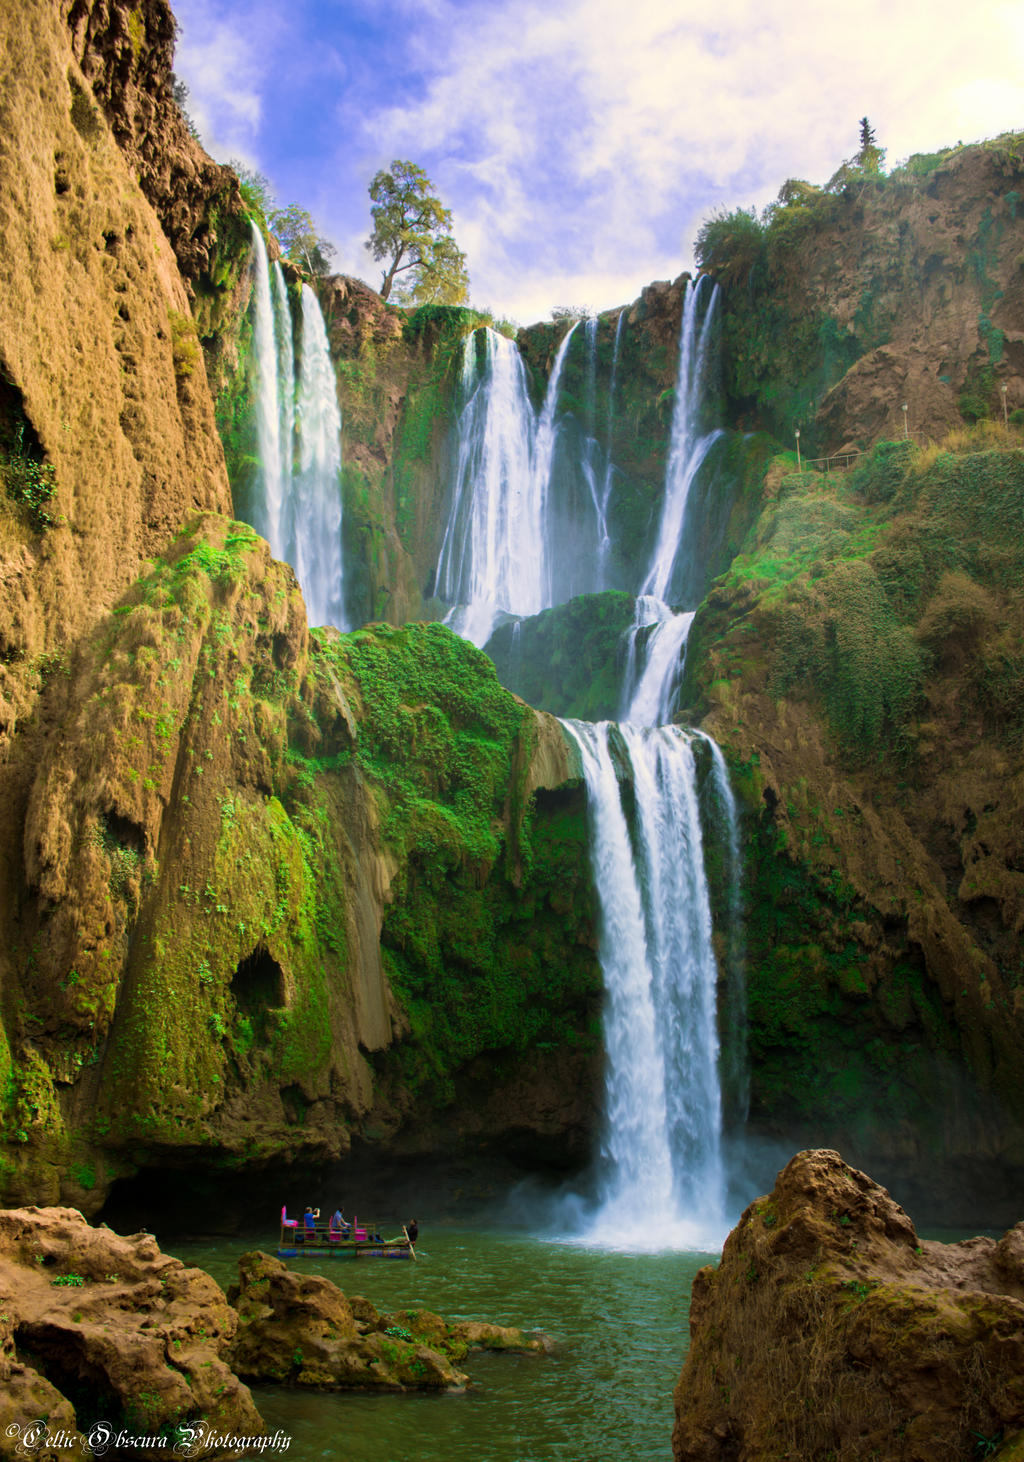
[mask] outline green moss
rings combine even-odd
[[[536,708],[556,714],[590,720],[613,719],[618,715],[626,653],[626,635],[635,618],[633,597],[615,590],[603,593],[585,595],[516,623],[499,626],[488,643],[485,651],[493,659],[501,682]]]
[[[825,878],[787,852],[766,816],[749,829],[745,875],[751,1112],[754,1122],[795,1126],[818,1123],[857,1132],[889,1128],[896,1113],[911,1119],[923,1133],[934,1126],[930,1105],[937,1059],[956,1053],[959,1043],[938,990],[928,982],[920,960],[907,957],[896,961],[883,986],[876,988],[863,947],[847,932],[857,918],[866,928],[875,917],[837,875]]]
[[[381,936],[385,971],[410,1020],[410,1038],[376,1064],[430,1100],[447,1101],[457,1069],[485,1050],[520,1049],[585,1040],[599,981],[590,941],[593,910],[586,850],[585,810],[581,792],[568,805],[523,805],[520,787],[533,716],[501,687],[489,658],[439,624],[411,624],[398,629],[378,625],[323,644],[323,658],[356,683],[362,708],[355,761],[378,789],[385,841],[399,862]]]
[[[33,428],[25,413],[19,392],[0,378],[0,484],[5,495],[21,512],[34,531],[40,534],[53,526],[57,520],[50,508],[56,489],[55,468],[45,460],[45,454]]]

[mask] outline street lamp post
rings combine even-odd
[[[799,427],[795,431],[797,456],[798,460],[798,472],[802,471],[801,462],[800,439],[801,434]]]

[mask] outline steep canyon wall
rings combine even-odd
[[[582,787],[556,723],[504,692],[488,659],[439,626],[433,580],[450,479],[451,433],[463,339],[483,318],[467,310],[399,310],[349,278],[319,283],[344,415],[345,531],[352,621],[378,623],[351,636],[309,629],[294,576],[242,522],[254,459],[247,221],[234,178],[191,139],[171,95],[173,19],[163,2],[31,3],[30,24],[2,25],[6,124],[0,136],[0,243],[8,286],[0,304],[0,811],[0,972],[6,1192],[19,1201],[71,1201],[94,1212],[118,1177],[168,1164],[252,1171],[286,1158],[326,1161],[363,1142],[377,1152],[506,1147],[561,1167],[583,1163],[592,1145],[600,1081],[599,982]],[[712,407],[728,432],[698,494],[685,714],[724,746],[747,808],[745,878],[752,1134],[775,1144],[834,1145],[892,1182],[924,1218],[1007,1204],[1024,1171],[1020,936],[1023,918],[1022,447],[998,420],[1024,404],[1024,277],[1017,138],[921,160],[891,179],[853,179],[831,194],[794,194],[747,253],[726,249],[707,263],[721,285],[721,372]],[[529,693],[544,708],[610,714],[630,596],[657,528],[672,410],[684,278],[597,322],[594,368],[602,437],[613,457],[611,592],[542,615]],[[813,450],[878,444],[845,476],[795,470],[795,426]],[[539,403],[564,326],[521,330],[518,343]],[[563,384],[567,431],[583,429],[589,365],[570,351]],[[941,448],[902,440],[904,401],[912,431],[940,439],[949,427],[996,416]]]

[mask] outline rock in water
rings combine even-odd
[[[909,1217],[884,1189],[829,1150],[799,1152],[782,1171],[771,1194],[752,1203],[726,1241],[720,1266],[701,1269],[694,1282],[690,1316],[691,1346],[675,1395],[674,1458],[679,1462],[759,1462],[782,1457],[807,1462],[832,1457],[848,1462],[960,1462],[982,1455],[1010,1459],[1024,1434],[1024,1222],[999,1239],[977,1238],[954,1244],[920,1241]]]
[[[210,1434],[254,1439],[266,1431],[249,1392],[223,1360],[239,1319],[212,1277],[161,1252],[150,1234],[121,1237],[105,1227],[93,1228],[76,1209],[33,1207],[0,1212],[0,1457],[17,1456],[22,1428],[44,1416],[50,1437],[64,1433],[68,1446],[36,1447],[39,1456],[80,1457],[89,1452],[77,1431],[104,1421],[140,1437],[201,1420]],[[199,1447],[195,1455],[211,1458],[237,1454],[237,1449]]]
[[[239,1311],[240,1323],[231,1356],[236,1371],[251,1380],[319,1389],[448,1390],[464,1387],[470,1379],[453,1365],[475,1349],[546,1352],[551,1348],[548,1339],[513,1328],[472,1321],[449,1324],[432,1312],[421,1310],[382,1314],[363,1296],[348,1297],[326,1277],[290,1271],[280,1260],[256,1250],[239,1259],[239,1284],[229,1290],[229,1300]]]

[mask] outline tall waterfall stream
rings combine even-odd
[[[274,554],[294,568],[304,595],[310,623],[346,627],[342,546],[341,415],[325,326],[317,298],[308,285],[301,288],[298,376],[294,325],[284,275],[278,262],[271,269],[262,236],[253,224],[253,352],[256,383],[256,421],[261,469],[257,495],[252,509],[253,525],[268,541]]]
[[[697,768],[702,745],[709,746],[718,828],[734,885],[739,867],[736,809],[722,755],[706,736],[671,724],[693,610],[667,601],[679,566],[692,552],[686,521],[690,491],[720,431],[702,429],[704,386],[718,293],[691,281],[684,295],[676,392],[661,514],[629,634],[619,724],[564,721],[586,780],[593,869],[600,915],[599,955],[605,984],[606,1079],[604,1124],[595,1182],[596,1202],[575,1222],[580,1239],[636,1248],[715,1245],[724,1225],[721,1068],[716,997],[719,975],[714,952]],[[610,542],[607,512],[613,484],[612,419],[623,318],[616,325],[606,416],[599,421],[596,389],[597,319],[572,325],[558,346],[540,408],[531,403],[526,369],[515,343],[490,328],[468,335],[463,349],[448,512],[433,582],[454,629],[481,647],[504,617],[517,620],[607,584]],[[322,316],[312,291],[303,286],[298,353],[284,277],[254,228],[254,344],[261,479],[254,524],[297,572],[312,622],[345,623],[341,543],[340,412]],[[582,351],[582,411],[570,436],[558,407],[566,363],[573,349]],[[731,1016],[742,1015],[742,995],[732,978]],[[734,1047],[730,1081],[743,1085]],[[567,501],[575,514],[567,531]]]
[[[587,1241],[639,1247],[714,1245],[722,1235],[725,1199],[716,964],[698,786],[698,753],[709,744],[720,834],[729,848],[725,866],[738,877],[736,810],[721,754],[705,736],[670,725],[693,608],[681,609],[666,602],[680,565],[692,552],[686,525],[690,490],[721,431],[703,429],[704,392],[718,293],[691,281],[683,301],[676,391],[660,521],[637,597],[621,699],[621,724],[562,722],[577,749],[587,789],[592,861],[600,915],[599,955],[605,984],[606,1105],[594,1205],[575,1220]],[[613,477],[611,419],[622,324],[616,326],[604,445],[598,441],[595,319],[571,326],[560,342],[539,412],[530,403],[525,368],[513,344],[488,329],[482,361],[475,335],[466,340],[451,505],[436,577],[437,593],[452,606],[448,622],[483,646],[502,615],[530,616],[581,591],[561,548],[555,484],[559,459],[559,395],[567,358],[577,339],[582,352],[581,421],[577,423],[575,473],[580,487],[577,532],[585,540],[591,568],[587,589],[605,588],[609,547],[608,506]],[[633,796],[623,799],[622,782],[629,782]]]

